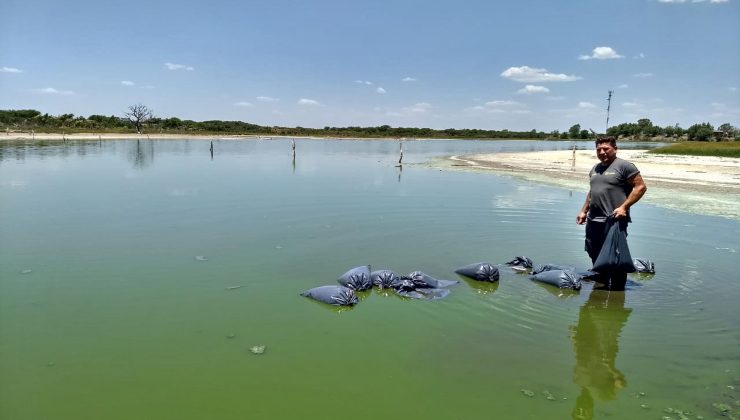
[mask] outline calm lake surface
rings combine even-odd
[[[583,227],[574,223],[585,194],[493,174],[439,170],[425,163],[438,156],[480,152],[567,149],[573,142],[503,141],[404,141],[404,170],[397,169],[399,142],[297,140],[297,159],[293,165],[290,140],[215,140],[213,159],[206,140],[21,143],[0,145],[0,419],[221,419],[276,418],[563,419],[567,418],[654,419],[704,416],[738,415],[740,395],[739,221],[661,209],[642,202],[634,207],[629,239],[632,255],[655,260],[655,276],[633,275],[626,292],[604,292],[586,282],[581,292],[564,292],[502,268],[500,283],[486,286],[458,278],[453,269],[482,260],[500,264],[522,254],[537,263],[562,263],[587,268],[590,262],[583,249]],[[433,301],[408,300],[374,291],[360,294],[360,304],[343,311],[299,296],[303,290],[332,283],[349,268],[367,264],[405,274],[418,269],[436,278],[460,280],[446,299]],[[265,344],[263,355],[253,355],[248,348]]]

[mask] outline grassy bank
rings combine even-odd
[[[690,155],[740,158],[740,142],[736,141],[728,142],[685,142],[673,144],[650,150],[649,153],[662,154]]]

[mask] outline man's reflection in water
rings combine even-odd
[[[576,357],[576,365],[574,371],[574,382],[582,388],[572,413],[572,419],[592,419],[594,411],[594,398],[601,400],[611,400],[615,398],[618,391],[626,386],[626,379],[623,373],[614,366],[618,350],[618,339],[632,309],[624,307],[625,299],[625,292],[593,289],[586,303],[580,308],[578,324],[571,329]]]

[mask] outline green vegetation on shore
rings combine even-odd
[[[648,153],[661,154],[692,155],[699,156],[712,156],[725,157],[740,158],[740,142],[734,141],[730,142],[685,142],[673,144],[650,150]]]
[[[0,110],[0,127],[4,127],[6,132],[15,131],[57,133],[129,133],[133,132],[170,134],[223,135],[242,135],[359,138],[410,138],[483,139],[538,139],[545,140],[594,139],[594,133],[582,128],[580,124],[574,124],[566,131],[555,130],[548,133],[536,130],[524,131],[469,129],[448,129],[438,130],[426,128],[380,126],[374,127],[325,127],[321,129],[298,127],[262,126],[241,121],[227,121],[215,120],[203,121],[183,120],[177,117],[163,118],[154,116],[153,111],[141,103],[130,107],[123,117],[98,115],[77,116],[73,114],[51,115],[35,110]],[[663,128],[653,125],[649,119],[640,119],[636,124],[626,123],[611,127],[607,131],[607,135],[617,136],[620,140],[663,141],[698,140],[702,141],[740,139],[740,131],[728,123],[722,124],[716,131],[710,123],[695,124],[685,130],[676,125]]]

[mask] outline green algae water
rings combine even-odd
[[[553,418],[645,419],[738,417],[740,394],[739,270],[740,226],[736,220],[665,209],[642,202],[634,207],[629,239],[632,255],[655,260],[655,276],[632,275],[626,292],[604,292],[587,282],[580,292],[567,292],[529,281],[526,276],[502,268],[499,284],[485,285],[458,278],[452,270],[472,262],[502,263],[523,254],[540,263],[561,263],[587,268],[589,261],[583,249],[583,227],[574,223],[585,194],[494,174],[441,170],[424,164],[434,157],[464,153],[569,148],[573,143],[513,141],[404,141],[404,167],[397,169],[399,142],[297,140],[297,157],[293,163],[290,140],[215,140],[213,157],[207,140],[129,141],[0,144],[0,419],[67,419],[422,418],[426,419]],[[407,300],[375,290],[361,294],[357,307],[341,310],[298,296],[305,289],[334,283],[347,269],[367,264],[405,274],[418,269],[436,278],[460,280],[446,299],[434,301]],[[263,355],[250,352],[252,346],[266,346]]]

